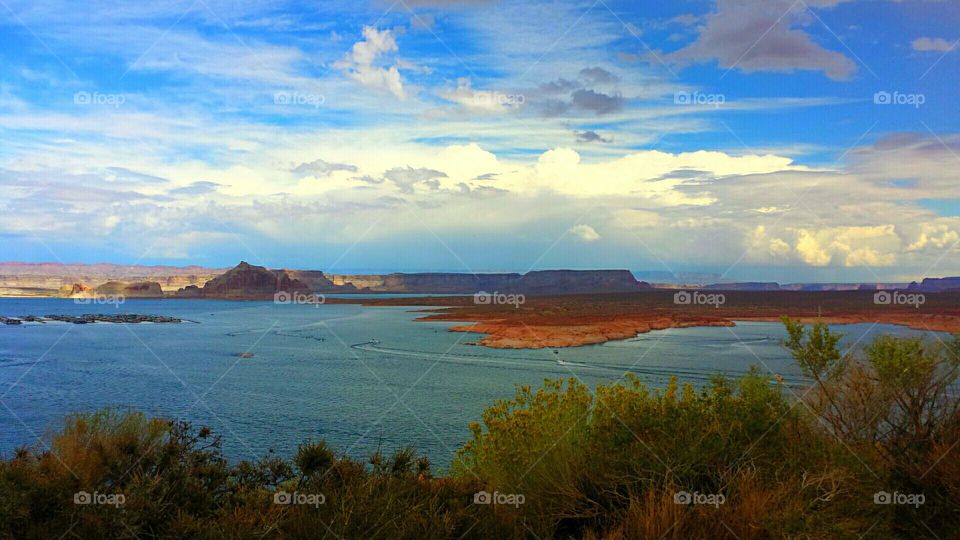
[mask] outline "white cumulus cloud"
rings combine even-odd
[[[355,43],[349,53],[333,65],[337,68],[343,70],[354,80],[365,86],[390,92],[401,100],[407,99],[399,71],[396,65],[385,67],[375,65],[376,60],[383,55],[398,52],[398,46],[391,30],[379,30],[370,26],[365,26],[363,30],[364,39]]]
[[[593,227],[585,224],[579,224],[570,228],[568,232],[584,242],[592,242],[600,239],[601,237],[595,230]]]
[[[942,52],[944,53],[952,51],[956,46],[956,42],[951,43],[945,39],[941,38],[920,37],[912,41],[911,44],[913,50],[923,52]]]

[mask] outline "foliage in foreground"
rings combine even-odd
[[[432,477],[429,461],[404,448],[388,457],[376,452],[366,463],[337,455],[322,442],[303,444],[291,461],[270,456],[255,462],[228,463],[221,454],[219,438],[206,429],[111,410],[72,416],[46,449],[22,449],[0,463],[0,538],[603,538],[607,539],[680,538],[955,538],[960,534],[960,460],[949,453],[960,439],[957,387],[960,341],[935,345],[916,339],[879,338],[857,355],[842,355],[837,348],[839,337],[820,324],[807,328],[786,318],[787,347],[813,384],[801,390],[774,383],[756,367],[738,381],[717,377],[701,389],[671,381],[663,390],[648,389],[635,378],[591,389],[575,381],[546,381],[542,388],[519,387],[514,398],[489,407],[456,457],[450,477]]]

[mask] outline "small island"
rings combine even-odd
[[[44,324],[50,322],[56,322],[78,324],[104,323],[123,324],[157,323],[176,324],[185,321],[174,317],[159,315],[129,314],[92,314],[66,315],[52,314],[43,316],[34,316],[0,317],[0,324],[9,325],[20,325],[24,323],[33,323]]]

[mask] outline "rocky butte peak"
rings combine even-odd
[[[629,270],[542,270],[528,272],[519,280],[518,287],[520,291],[531,294],[577,294],[634,292],[641,289],[650,288],[649,284],[637,281]]]
[[[201,288],[186,288],[178,291],[178,295],[220,298],[252,299],[259,298],[271,298],[278,292],[294,292],[311,293],[310,288],[297,279],[292,279],[286,271],[280,270],[271,270],[261,266],[255,266],[243,261],[235,267],[209,281]]]

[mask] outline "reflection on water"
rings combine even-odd
[[[417,315],[407,308],[368,308],[352,305],[276,305],[271,302],[228,302],[201,300],[129,300],[115,309],[120,312],[167,315],[195,321],[200,324],[83,325],[53,324],[0,327],[0,404],[0,448],[7,456],[16,446],[33,443],[50,432],[65,413],[117,406],[206,425],[223,434],[226,453],[233,459],[260,457],[271,449],[288,456],[304,440],[324,438],[338,449],[359,458],[379,446],[389,449],[408,444],[428,454],[437,465],[448,465],[453,452],[468,436],[467,424],[497,399],[512,397],[516,385],[538,385],[546,378],[577,377],[591,385],[619,380],[628,371],[652,386],[663,386],[672,375],[700,386],[717,373],[737,376],[756,364],[765,372],[783,375],[786,384],[800,388],[805,382],[780,344],[786,333],[776,323],[742,323],[733,328],[690,328],[652,332],[627,340],[570,349],[499,350],[467,345],[479,336],[445,331],[452,323],[412,321]],[[81,305],[58,299],[0,299],[0,316],[109,312],[114,307]],[[878,332],[911,334],[901,327],[863,324],[842,326],[844,347],[860,346]]]

